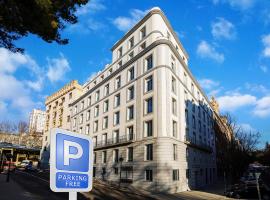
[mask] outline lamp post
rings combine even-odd
[[[261,197],[259,185],[259,179],[260,173],[256,172],[255,174],[256,180],[257,189],[258,193],[258,199],[261,200]]]
[[[13,155],[10,153],[9,152],[6,156],[7,160],[9,161],[8,165],[8,169],[7,173],[6,182],[9,182],[10,172],[11,158],[12,160]]]
[[[119,186],[120,188],[121,180],[121,173],[122,163],[124,159],[122,158],[124,157],[120,157],[119,160],[120,164],[120,168],[119,172],[120,170],[119,181]]]

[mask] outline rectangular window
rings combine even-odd
[[[117,176],[118,172],[118,167],[114,167],[114,174],[116,174]]]
[[[172,102],[172,112],[175,116],[176,114],[176,101],[173,97]]]
[[[150,76],[146,78],[145,81],[145,92],[149,92],[149,91],[153,90],[153,78],[154,77]]]
[[[127,150],[127,160],[128,162],[132,162],[133,160],[133,147],[128,147]]]
[[[172,92],[175,93],[176,93],[176,81],[174,77],[172,77]]]
[[[104,151],[102,153],[102,163],[106,163],[107,159],[107,153],[108,152]]]
[[[178,181],[179,179],[179,169],[173,169],[173,172],[172,177],[173,181]]]
[[[103,113],[108,112],[109,108],[109,100],[105,100],[107,101],[104,101],[104,106],[103,104],[104,108],[103,106],[103,112],[105,112]]]
[[[95,92],[97,93],[95,94],[96,96],[96,101],[99,101],[100,97],[100,91],[99,90]]]
[[[118,125],[120,122],[120,112],[119,111],[115,113],[114,114],[114,125]]]
[[[102,144],[105,145],[107,144],[107,133],[103,133],[105,134],[102,134]]]
[[[194,85],[195,84],[191,83],[191,91],[194,96]]]
[[[195,116],[193,114],[192,119],[192,125],[194,129],[196,129],[196,125]]]
[[[113,142],[115,143],[119,143],[119,130],[115,130],[113,133]]]
[[[175,64],[175,60],[172,56],[171,67],[174,72],[176,71],[175,67],[176,68]]]
[[[140,31],[140,39],[143,39],[146,35],[146,27],[144,26]]]
[[[185,72],[184,75],[184,83],[187,87],[187,76]]]
[[[85,134],[89,135],[90,131],[90,125],[88,123],[86,126]]]
[[[120,106],[120,93],[116,95],[115,96],[115,101],[114,99],[115,103],[114,102],[115,105],[113,106],[117,107]]]
[[[153,101],[152,97],[145,100],[145,114],[152,113],[153,111]]]
[[[83,122],[83,114],[81,114],[80,117],[80,124],[84,123]]]
[[[134,37],[133,37],[129,39],[129,49],[133,47],[134,45]]]
[[[115,163],[117,163],[119,159],[119,150],[117,149],[115,149],[113,154],[113,158],[115,159],[113,159]]]
[[[145,180],[151,182],[153,181],[153,171],[151,169],[147,169],[146,171],[145,169]]]
[[[122,55],[122,48],[121,46],[118,50],[118,57],[119,59]]]
[[[117,89],[121,87],[121,77],[120,76],[116,78],[115,81],[115,89]]]
[[[172,129],[173,133],[173,137],[177,137],[177,122],[173,120],[172,124],[172,128],[173,130]]]
[[[152,69],[153,65],[153,56],[151,55],[147,57],[146,60],[146,71]]]
[[[99,116],[99,105],[97,105],[96,107],[95,105],[94,114],[95,117]]]
[[[90,110],[88,110],[86,116],[86,120],[89,121],[90,119]]]
[[[105,84],[104,91],[104,96],[110,95],[109,94],[109,84],[107,84],[106,86]]]
[[[144,50],[146,47],[146,42],[143,42],[140,46],[140,51]]]
[[[133,105],[127,108],[127,120],[132,120],[134,117],[134,106]]]
[[[129,60],[133,58],[134,56],[134,52],[133,51],[129,53]]]
[[[94,136],[93,139],[93,146],[96,147],[97,145],[97,136]]]
[[[98,121],[95,121],[94,124],[94,132],[97,132],[98,130]]]
[[[132,86],[128,88],[127,95],[127,99],[128,101],[134,99],[134,86]]]
[[[77,111],[77,104],[74,108],[74,112],[76,115]]]
[[[128,128],[127,126],[127,136],[128,140],[133,140],[133,136],[134,132],[133,126],[129,126]]]
[[[130,81],[134,79],[134,67],[133,67],[129,69],[128,72],[128,81]]]
[[[103,129],[109,128],[108,127],[108,116],[107,116],[103,118]]]
[[[82,101],[81,104],[81,110],[85,109],[84,108],[84,101]]]
[[[94,152],[94,153],[93,157],[94,155],[93,162],[95,164],[96,164],[96,160],[97,156],[96,154],[98,153]]]
[[[173,144],[173,160],[177,160],[177,145],[175,144]]]
[[[145,136],[148,137],[153,136],[153,125],[152,120],[148,120],[150,121],[146,121],[145,124]]]
[[[189,118],[188,111],[189,110],[185,109],[185,116],[186,126],[188,126],[189,122]]]
[[[87,106],[89,107],[91,104],[91,97],[90,95],[87,99]]]
[[[153,144],[147,144],[146,147],[146,160],[149,161],[153,160]]]

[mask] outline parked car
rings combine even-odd
[[[21,170],[25,170],[30,163],[32,161],[28,160],[23,160],[17,167],[17,169]]]

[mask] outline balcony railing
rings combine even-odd
[[[185,138],[185,142],[186,144],[191,146],[192,147],[205,151],[211,153],[213,151],[212,147],[206,144],[201,141],[200,141],[193,137],[190,137],[186,136]]]
[[[105,140],[98,141],[96,144],[94,141],[94,149],[100,149],[107,148],[115,146],[123,145],[128,144],[134,141],[134,134],[128,134],[130,135],[125,135],[118,137]]]

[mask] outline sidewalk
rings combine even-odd
[[[27,192],[11,179],[9,179],[9,182],[6,182],[6,175],[4,174],[0,174],[0,188],[1,200],[11,200],[15,199],[22,200],[37,200],[40,198],[35,196]]]

